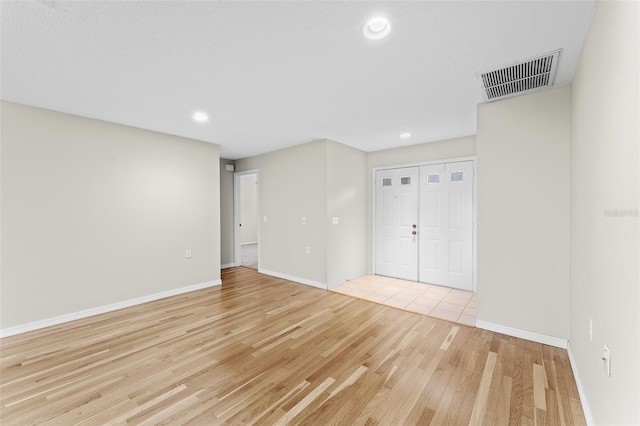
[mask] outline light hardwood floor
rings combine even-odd
[[[267,276],[243,267],[223,270],[223,287],[198,291],[1,340],[0,423],[6,425],[41,423],[57,425],[150,424],[217,424],[458,425],[585,424],[567,353],[563,350],[392,308]]]

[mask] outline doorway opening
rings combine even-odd
[[[258,173],[256,169],[251,171],[239,172],[234,173],[234,193],[235,251],[235,262],[236,266],[243,266],[258,270],[260,263],[259,228],[258,213],[259,215],[258,178]]]

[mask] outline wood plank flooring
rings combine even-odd
[[[263,275],[245,267],[223,270],[223,287],[193,292],[1,340],[0,421],[2,425],[42,424],[61,425],[145,424],[392,425],[529,425],[540,424],[577,425],[586,424],[566,351],[560,349],[380,305]]]

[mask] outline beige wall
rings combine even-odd
[[[236,171],[259,170],[259,179],[260,243],[260,268],[268,273],[272,272],[306,280],[313,284],[325,286],[327,281],[326,263],[327,259],[326,232],[326,203],[327,195],[326,141],[315,141],[309,143],[236,161]],[[305,247],[310,247],[310,254],[305,253]],[[302,217],[306,217],[306,224],[302,225]],[[263,221],[263,216],[267,216],[268,222]]]
[[[2,161],[2,216],[1,327],[5,329],[192,285],[216,281],[220,279],[219,157],[217,145],[152,132],[2,101],[1,121]],[[192,259],[185,259],[186,249],[192,250]]]
[[[477,254],[478,320],[563,339],[569,338],[569,317],[570,143],[570,87],[563,87],[519,97],[478,105],[477,138],[478,184],[478,232]]]
[[[230,266],[235,263],[234,242],[234,172],[225,170],[225,164],[235,165],[235,160],[220,159],[220,230],[221,236],[220,240],[221,246],[220,250],[221,254],[221,266]]]
[[[571,323],[570,344],[591,412],[595,424],[640,424],[640,264],[639,193],[640,188],[639,129],[640,116],[639,103],[639,20],[640,6],[638,2],[601,2],[597,6],[572,87],[573,114],[572,118],[571,189]],[[600,359],[604,343],[610,347],[612,356],[612,376],[607,378]],[[634,211],[628,216],[606,216],[608,211]],[[593,342],[588,338],[588,319],[593,320]]]
[[[426,143],[371,152],[367,154],[367,162],[369,170],[379,167],[403,165],[456,158],[476,156],[476,135]]]
[[[372,184],[373,168],[378,167],[474,156],[476,152],[475,136],[461,138],[369,153],[363,152],[332,141],[322,140],[237,161],[237,171],[260,169],[260,216],[268,215],[267,224],[260,220],[261,238],[261,266],[264,270],[310,280],[331,287],[371,271],[371,250]],[[313,239],[324,253],[324,258],[315,256],[311,245],[311,255],[304,255],[304,249]],[[335,216],[339,217],[339,225],[332,225],[330,219]],[[307,225],[300,225],[301,216],[307,216]],[[318,218],[323,218],[322,227],[316,227]],[[310,266],[314,273],[308,273],[303,263]],[[313,216],[313,227],[309,220]]]
[[[255,169],[259,170],[260,245],[261,269],[270,273],[275,273],[323,287],[336,285],[366,273],[365,256],[366,230],[362,219],[366,211],[365,198],[366,186],[365,179],[366,153],[329,140],[321,140],[237,161],[237,170],[242,171]],[[332,225],[331,217],[339,217],[339,224]],[[305,247],[310,247],[310,254],[305,253]],[[302,217],[306,218],[306,224],[302,225]],[[269,219],[266,223],[263,219],[264,215]]]
[[[366,263],[368,273],[373,271],[372,259],[373,229],[373,215],[374,169],[379,167],[396,166],[467,157],[472,157],[476,155],[476,136],[470,136],[464,137],[383,150],[367,153],[367,171],[366,180],[367,184],[366,215],[367,240],[366,247]]]
[[[367,208],[366,201],[366,154],[361,151],[333,141],[327,141],[327,217],[326,221],[327,237],[327,283],[330,288],[367,273],[366,258],[366,249],[367,233],[366,224],[363,219],[366,215]],[[338,217],[338,225],[332,224],[332,217]]]

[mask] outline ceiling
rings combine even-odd
[[[365,151],[370,151],[476,134],[476,105],[485,100],[475,73],[562,48],[554,86],[570,85],[595,6],[595,1],[402,1],[372,2],[362,1],[230,2],[208,1],[1,1],[1,64],[0,97],[6,100],[219,144],[222,158],[237,159],[319,139],[328,138]],[[384,40],[364,39],[361,29],[369,18],[382,15],[390,19],[392,30]],[[211,119],[205,123],[195,123],[190,116],[197,110],[207,111]],[[413,134],[408,140],[398,137],[403,131]]]

